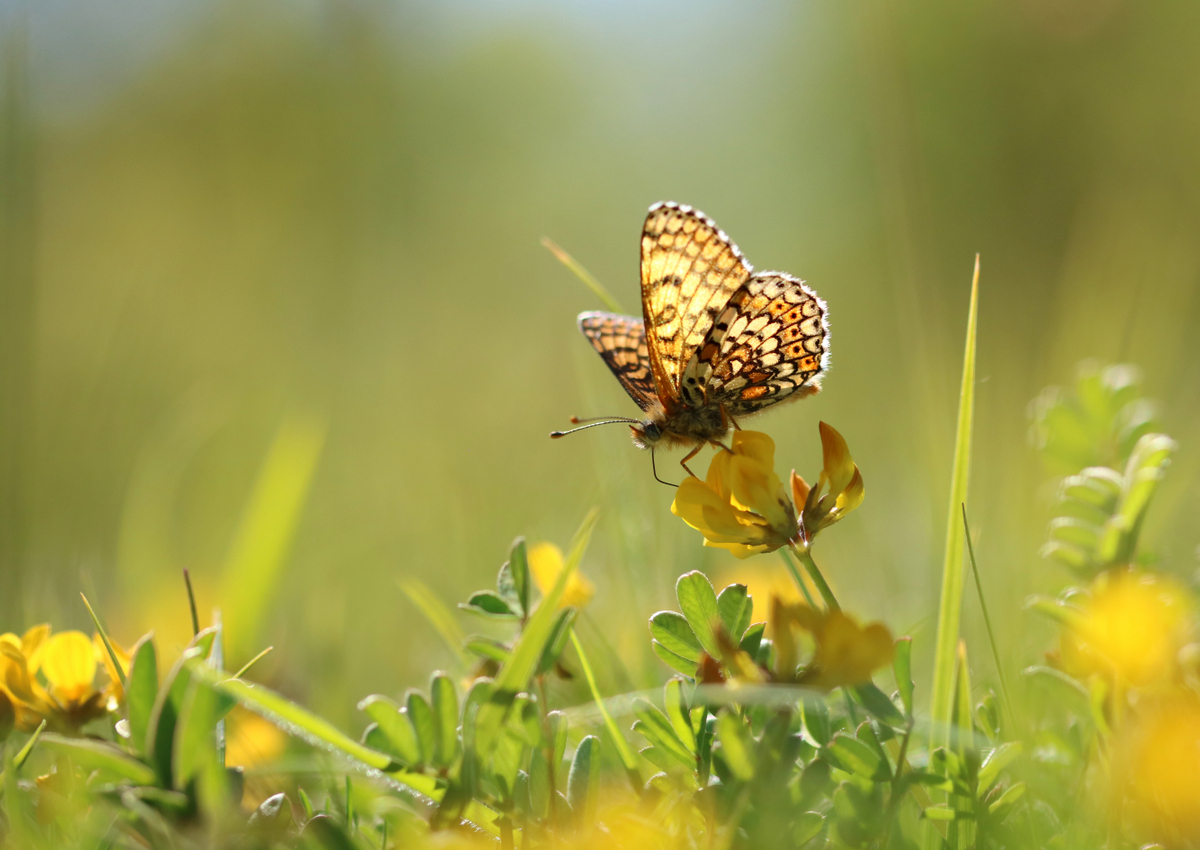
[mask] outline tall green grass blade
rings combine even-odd
[[[101,624],[94,610],[85,595],[81,593],[81,597],[100,637],[111,661],[123,688],[127,686],[127,677],[118,659],[112,644],[105,630]]]
[[[956,436],[937,634],[935,649],[931,709],[932,732],[931,747],[948,746],[953,709],[953,690],[964,578],[964,533],[959,517],[960,506],[966,501],[973,416],[978,302],[979,260],[977,255],[972,286],[965,347]]]
[[[586,654],[573,628],[571,629],[571,639],[579,659],[580,664],[594,701],[598,708],[632,784],[635,790],[641,791],[641,780],[637,765],[636,757],[621,731],[612,717],[598,689],[594,675]]]
[[[460,667],[464,668],[468,667],[468,660],[463,650],[465,635],[449,608],[419,579],[411,577],[399,580],[400,587],[409,599],[423,614],[454,655]]]
[[[362,765],[383,775],[398,789],[416,796],[426,802],[440,800],[445,791],[436,778],[396,768],[390,757],[363,745],[343,733],[329,722],[265,687],[240,680],[227,678],[228,674],[192,659],[187,662],[194,679],[235,699],[238,703],[275,724],[284,731],[328,752],[340,752]],[[474,800],[465,807],[464,819],[497,835],[499,831],[493,822],[496,816],[493,810]]]
[[[613,312],[620,313],[624,312],[619,303],[611,293],[589,272],[568,253],[547,237],[542,237],[541,244],[546,248],[564,265],[582,281],[602,302],[607,309]]]
[[[982,588],[967,517],[965,504],[961,506],[965,540],[974,579],[994,661],[1010,723],[1016,724],[1016,719],[1005,672],[1000,659],[998,647]]]
[[[56,753],[69,757],[74,764],[89,771],[99,770],[116,777],[127,780],[136,785],[149,785],[154,783],[156,776],[153,768],[121,751],[118,747],[103,741],[85,738],[69,738],[49,733],[42,736],[41,741],[43,746]]]
[[[242,516],[240,527],[223,570],[221,597],[229,623],[229,656],[233,659],[246,658],[259,641],[259,635],[294,538],[325,437],[325,422],[310,416],[291,415],[282,422],[259,472],[249,501]]]

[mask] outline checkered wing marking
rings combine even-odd
[[[695,389],[683,386],[684,367],[705,341],[716,320],[732,296],[750,278],[752,270],[737,247],[707,216],[687,206],[666,202],[651,207],[643,229],[641,259],[643,313],[649,338],[650,363],[659,396],[668,410],[679,404],[698,407],[705,401]]]
[[[825,303],[803,282],[782,272],[767,272],[754,275],[735,293],[717,320],[703,348],[692,358],[684,372],[685,385],[702,387],[708,404],[721,404],[735,417],[752,413],[797,393],[810,394],[820,390],[820,379],[828,365],[829,337]]]
[[[588,312],[579,315],[578,326],[628,393],[643,411],[648,411],[657,401],[643,321],[639,318],[603,312]]]

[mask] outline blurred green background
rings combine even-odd
[[[1120,0],[769,2],[273,2],[5,0],[0,261],[0,632],[48,620],[60,628],[88,625],[77,592],[88,592],[122,643],[150,628],[178,647],[190,632],[180,569],[190,569],[204,611],[220,606],[230,634],[230,667],[275,644],[257,674],[342,722],[359,696],[417,684],[453,659],[396,581],[417,576],[450,603],[491,582],[515,534],[565,544],[588,507],[602,507],[601,528],[583,568],[598,586],[582,636],[598,644],[605,689],[651,685],[668,672],[648,652],[647,616],[671,604],[675,576],[698,567],[719,579],[735,565],[668,514],[672,492],[651,480],[649,462],[616,427],[550,442],[569,416],[635,412],[573,324],[576,312],[601,306],[538,242],[551,236],[637,312],[638,234],[647,205],[667,198],[711,214],[756,265],[803,276],[831,306],[833,367],[821,395],[755,421],[778,441],[780,467],[816,477],[822,418],[843,432],[866,478],[867,503],[817,545],[815,554],[848,609],[916,635],[918,657],[931,656],[967,302],[974,252],[983,254],[977,432],[970,508],[1003,656],[1028,664],[1049,634],[1019,607],[1027,593],[1058,589],[1069,577],[1038,556],[1054,487],[1028,440],[1027,403],[1047,384],[1067,384],[1082,357],[1139,364],[1167,431],[1183,444],[1145,538],[1171,569],[1188,576],[1196,565],[1200,416],[1200,239],[1200,5]],[[982,637],[970,584],[963,625],[971,641]],[[778,570],[771,555],[749,569]]]

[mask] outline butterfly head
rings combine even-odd
[[[640,449],[652,449],[659,444],[663,437],[663,431],[654,420],[638,421],[630,426],[634,444]]]

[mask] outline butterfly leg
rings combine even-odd
[[[729,414],[725,406],[723,404],[720,408],[722,419],[722,424],[727,431],[730,426],[732,426],[734,430],[742,430],[740,426],[730,413]]]
[[[705,443],[700,443],[687,454],[680,462],[680,464],[691,477],[698,477],[690,469],[687,465],[687,462],[697,455],[703,447]]]

